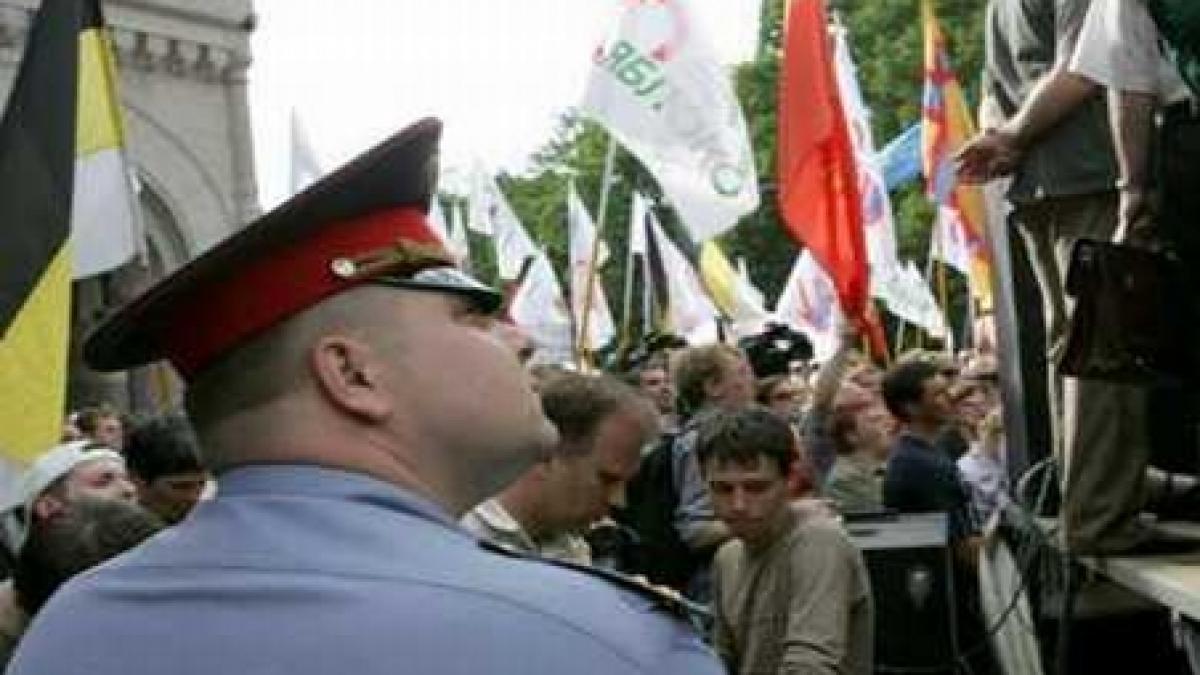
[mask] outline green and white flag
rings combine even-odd
[[[603,126],[651,171],[697,244],[726,231],[759,205],[757,178],[744,115],[736,99],[726,70],[717,60],[712,46],[684,0],[631,0],[622,4],[622,11],[608,40],[594,51],[594,62],[580,109]]]

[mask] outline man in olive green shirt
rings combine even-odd
[[[732,675],[791,674],[867,675],[873,671],[873,606],[863,557],[836,522],[823,516],[803,514],[789,504],[789,481],[794,480],[792,454],[795,441],[788,424],[766,409],[754,407],[732,412],[718,412],[701,427],[696,447],[717,515],[736,537],[720,548],[713,564],[714,617],[713,644]]]

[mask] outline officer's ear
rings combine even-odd
[[[382,370],[379,362],[370,346],[359,340],[345,335],[328,335],[319,339],[310,351],[310,364],[314,378],[330,404],[352,415],[374,422],[382,421],[392,413],[392,398],[382,384]]]

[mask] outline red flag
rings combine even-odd
[[[857,184],[858,173],[833,68],[832,44],[823,0],[791,0],[784,28],[784,54],[780,79],[778,125],[778,146],[779,206],[788,234],[807,248],[833,281],[844,314],[868,332],[877,351],[886,351],[878,324],[869,311],[869,277],[861,202]]]

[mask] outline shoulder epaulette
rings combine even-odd
[[[711,611],[706,607],[670,593],[665,592],[621,572],[574,562],[549,558],[508,548],[486,540],[479,540],[479,546],[492,553],[512,558],[517,558],[567,569],[599,579],[652,602],[658,608],[695,625],[703,625],[712,619]]]

